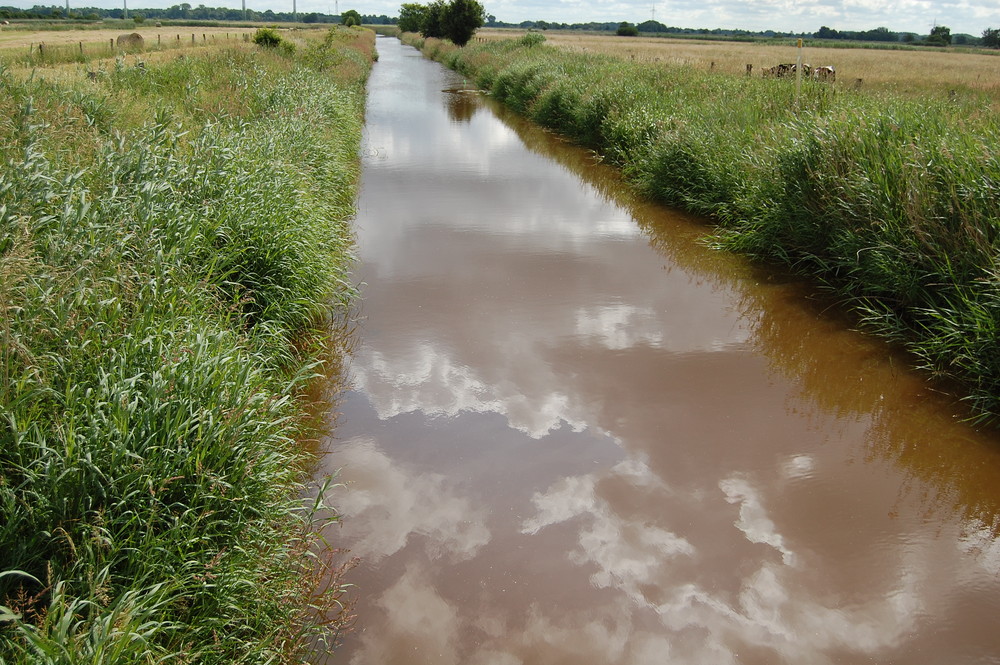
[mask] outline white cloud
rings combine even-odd
[[[784,545],[784,540],[781,534],[777,532],[775,524],[768,516],[759,494],[750,484],[747,480],[738,476],[733,476],[720,481],[719,486],[725,494],[727,502],[740,504],[739,518],[735,523],[736,527],[745,534],[749,542],[767,544],[781,553],[783,562],[791,566],[795,560],[795,554]]]
[[[377,561],[402,549],[413,535],[427,536],[427,552],[431,557],[447,556],[457,561],[472,558],[490,539],[490,532],[485,526],[485,510],[473,506],[468,499],[460,496],[442,475],[413,472],[395,463],[369,439],[354,439],[343,444],[334,454],[335,461],[344,466],[342,477],[349,489],[336,499],[337,508],[345,518],[341,523],[341,536],[351,543],[352,554],[371,560]]]
[[[386,619],[379,632],[367,632],[362,635],[360,648],[352,656],[350,663],[434,663],[438,665],[456,665],[460,662],[457,648],[459,631],[464,622],[456,609],[438,593],[427,570],[421,566],[411,565],[374,603]]]
[[[649,646],[674,655],[676,662],[714,664],[739,663],[739,648],[772,649],[777,655],[775,662],[824,664],[836,662],[829,654],[847,651],[872,654],[897,646],[916,630],[917,621],[936,593],[927,582],[934,573],[933,556],[918,544],[903,546],[897,576],[847,605],[836,594],[815,588],[815,571],[786,544],[783,534],[770,515],[761,492],[747,476],[735,474],[718,481],[723,500],[740,508],[733,530],[746,541],[767,545],[781,555],[777,558],[762,550],[746,559],[747,572],[739,574],[739,590],[734,596],[704,586],[683,561],[695,564],[704,557],[692,539],[656,524],[629,520],[601,496],[600,485],[611,477],[626,478],[635,486],[656,494],[665,515],[672,513],[672,504],[690,500],[683,495],[672,491],[642,462],[629,458],[604,475],[598,473],[562,479],[533,498],[537,513],[522,522],[522,532],[531,536],[555,524],[576,523],[577,547],[568,553],[569,560],[582,567],[595,569],[590,579],[597,588],[618,589],[630,600],[632,614],[646,607],[655,611],[668,632],[658,636],[664,643],[648,642]],[[814,462],[802,454],[780,463],[779,471],[793,475],[812,470]],[[650,588],[660,589],[658,601],[647,594]],[[604,637],[615,645],[614,632]],[[559,633],[551,621],[545,627]],[[657,662],[640,659],[633,662]]]
[[[354,385],[369,396],[380,418],[384,420],[400,414],[418,411],[428,416],[455,416],[461,413],[496,413],[504,415],[511,427],[533,438],[540,438],[567,423],[575,432],[585,428],[586,411],[580,407],[574,408],[566,394],[549,386],[557,383],[556,379],[534,367],[534,382],[520,384],[511,380],[488,382],[476,376],[475,370],[456,361],[442,349],[424,343],[408,352],[390,357],[380,352],[372,352],[370,359],[353,371]],[[527,372],[532,358],[512,352],[509,357],[523,359],[513,364]],[[517,347],[517,338],[509,335],[505,343]]]

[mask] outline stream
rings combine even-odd
[[[328,537],[362,562],[348,574],[359,620],[331,662],[370,665],[854,664],[957,665],[1000,662],[1000,435],[963,424],[961,407],[906,368],[907,359],[884,344],[852,331],[850,321],[797,280],[704,246],[704,222],[636,198],[599,159],[495,105],[460,77],[393,39],[380,37],[370,84],[357,227],[359,260],[354,275],[362,294],[348,389],[338,403],[320,472],[340,472],[332,501],[344,516]]]

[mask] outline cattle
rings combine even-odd
[[[773,67],[761,69],[763,78],[781,78],[786,76],[795,75],[798,66],[794,63],[788,63],[786,64],[780,64]],[[802,64],[802,71],[806,77],[810,75],[811,69],[810,64]]]
[[[818,81],[834,83],[836,79],[836,75],[835,68],[832,66],[826,66],[816,67],[813,71],[813,78]]]

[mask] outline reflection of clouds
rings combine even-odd
[[[959,538],[958,547],[962,552],[973,555],[981,568],[991,575],[1000,575],[1000,537],[996,532],[996,528],[985,524],[980,519],[970,519],[964,526],[963,532]]]
[[[555,617],[549,616],[535,603],[529,608],[525,628],[519,640],[523,644],[530,645],[533,654],[538,654],[547,662],[556,661],[552,656],[546,658],[547,653],[558,653],[561,661],[569,655],[575,656],[579,661],[602,662],[620,662],[626,650],[632,628],[627,606],[618,601],[609,604],[619,610],[611,614],[606,611],[593,613],[583,612]]]
[[[739,518],[735,524],[746,536],[750,542],[770,545],[782,554],[782,559],[785,564],[792,565],[795,560],[795,554],[785,547],[783,537],[776,531],[776,527],[772,520],[768,517],[758,492],[752,487],[746,479],[734,476],[720,481],[719,486],[725,494],[728,503],[740,503]]]
[[[485,515],[484,510],[472,508],[468,499],[456,495],[440,474],[415,474],[395,464],[369,440],[353,440],[345,444],[337,454],[338,462],[346,468],[345,475],[353,487],[337,499],[339,510],[348,518],[341,523],[344,536],[352,543],[351,550],[355,555],[376,560],[395,553],[405,546],[411,533],[428,536],[428,549],[431,556],[447,555],[458,560],[471,559],[490,539],[490,533],[483,524]]]
[[[378,630],[363,633],[360,649],[354,654],[351,663],[434,663],[438,665],[459,664],[457,639],[461,622],[457,610],[436,591],[426,570],[422,566],[410,565],[400,578],[377,599],[375,605],[386,614],[386,622]]]
[[[811,455],[803,454],[799,454],[788,457],[782,465],[782,472],[784,477],[791,480],[805,479],[812,476],[815,468],[815,458]]]
[[[375,610],[385,615],[378,631],[364,631],[350,661],[354,665],[405,663],[409,665],[550,665],[572,662],[632,665],[661,665],[671,652],[670,641],[664,636],[636,629],[628,603],[622,599],[611,600],[588,609],[551,613],[539,603],[530,603],[518,617],[516,626],[508,625],[500,611],[488,605],[475,615],[461,613],[435,587],[431,571],[421,564],[411,564],[400,577],[374,601]],[[461,634],[476,633],[475,641],[461,640]]]
[[[565,394],[546,385],[519,384],[509,381],[486,382],[475,376],[472,368],[454,361],[444,350],[426,343],[389,358],[383,353],[373,352],[364,364],[353,369],[355,387],[368,395],[380,418],[385,420],[400,414],[418,411],[430,416],[455,416],[463,412],[482,413],[497,413],[505,416],[510,427],[537,439],[567,423],[575,431],[582,431],[586,414],[580,409],[574,409]],[[536,364],[536,374],[542,375]],[[511,351],[511,358],[519,357]]]
[[[769,561],[746,580],[740,595],[741,624],[737,632],[744,641],[766,644],[779,652],[785,662],[834,662],[824,652],[846,649],[870,654],[899,644],[916,629],[920,611],[924,607],[919,598],[920,577],[912,573],[903,573],[893,589],[884,595],[875,589],[870,600],[845,607],[829,607],[801,592],[789,567]]]
[[[659,347],[663,340],[663,327],[656,313],[647,308],[642,309],[627,304],[581,308],[576,311],[576,332],[578,336],[598,338],[603,346],[610,349],[619,350],[630,348],[638,344],[648,344]]]
[[[597,567],[590,581],[599,588],[618,588],[631,602],[629,612],[654,611],[669,632],[659,637],[670,642],[655,645],[661,655],[669,652],[678,663],[740,663],[740,649],[771,650],[777,655],[770,662],[795,663],[833,663],[837,659],[827,654],[846,651],[871,654],[901,644],[915,629],[933,591],[922,592],[932,567],[916,545],[901,553],[907,560],[896,577],[863,597],[846,605],[836,589],[816,588],[815,575],[788,546],[768,511],[759,488],[743,475],[732,475],[717,483],[725,502],[739,505],[739,516],[725,546],[714,541],[713,547],[738,548],[741,541],[769,545],[781,554],[780,561],[759,550],[749,550],[749,566],[737,566],[738,594],[727,596],[714,577],[706,584],[700,566],[680,565],[706,559],[709,546],[697,546],[697,529],[688,538],[651,522],[632,519],[617,512],[615,505],[601,497],[600,486],[611,477],[628,480],[629,486],[656,497],[665,514],[691,498],[670,490],[646,464],[631,458],[615,466],[607,476],[592,474],[561,479],[533,498],[537,513],[522,522],[522,534],[533,535],[548,526],[569,522],[577,523],[577,548],[568,555],[573,564]],[[800,455],[782,463],[786,473],[812,472],[812,460]]]
[[[641,595],[640,587],[649,583],[669,560],[681,555],[692,556],[695,548],[685,539],[656,525],[637,523],[614,513],[609,503],[597,495],[595,475],[566,478],[556,483],[548,492],[536,494],[532,500],[539,512],[536,516],[524,521],[521,532],[531,535],[547,526],[567,521],[578,516],[591,517],[590,524],[580,530],[579,549],[570,554],[570,559],[577,564],[593,564],[598,568],[591,578],[592,583],[599,587],[620,587],[635,598]],[[642,477],[634,460],[626,464],[618,464],[612,472]]]

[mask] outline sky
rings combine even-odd
[[[979,36],[985,28],[1000,28],[1000,0],[604,0],[481,0],[489,14],[504,22],[515,23],[538,20],[561,23],[614,22],[626,21],[640,23],[651,18],[667,25],[685,28],[772,30],[787,32],[814,32],[824,25],[837,30],[867,30],[882,26],[894,31],[928,34],[934,25],[948,26],[954,34],[963,33]],[[403,0],[295,0],[297,11],[332,13],[354,9],[363,14],[396,16]],[[246,0],[246,8],[258,10],[291,10],[293,0]],[[127,0],[129,7],[169,7],[185,0]],[[0,5],[27,7],[37,4],[63,4],[58,0],[0,0]],[[241,7],[242,0],[186,0],[193,5]],[[122,0],[70,0],[74,4],[112,8],[120,6]]]

